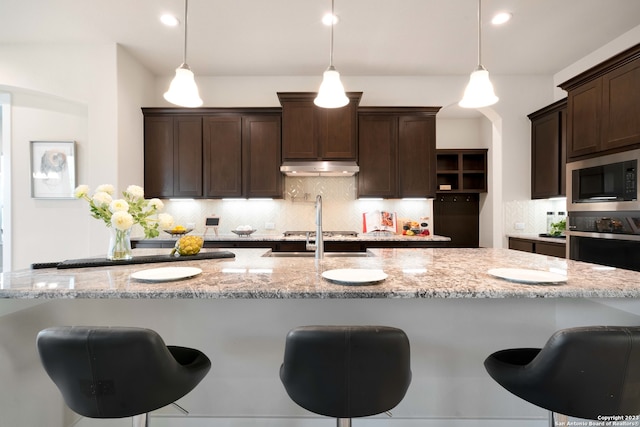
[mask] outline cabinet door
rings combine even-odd
[[[559,112],[552,113],[531,122],[532,130],[532,160],[531,195],[532,199],[555,197],[560,195],[561,191],[560,184],[561,179],[560,174],[561,159],[560,152],[560,136],[561,116]]]
[[[281,116],[277,116],[247,116],[242,119],[243,133],[242,131],[244,193],[246,197],[260,197],[283,198],[282,179],[280,170],[281,148]]]
[[[397,116],[377,115],[367,115],[361,114],[359,118],[359,161],[360,171],[358,175],[358,197],[397,197],[397,155],[398,121]]]
[[[602,79],[603,84],[602,125],[602,149],[608,149],[622,147],[640,143],[640,59],[635,60],[604,75]]]
[[[568,113],[567,146],[568,150],[567,157],[576,157],[597,152],[600,148],[601,115],[602,105],[601,99],[602,93],[602,79],[598,79],[589,82],[578,88],[569,92],[568,97]]]
[[[320,115],[319,128],[319,154],[322,159],[341,160],[356,160],[357,156],[357,103],[351,101],[347,106],[335,109],[319,109],[318,114]]]
[[[398,137],[398,183],[399,197],[435,197],[435,178],[436,162],[435,139],[435,118],[429,117],[408,117],[399,117],[398,124],[399,128]]]
[[[150,197],[166,198],[174,196],[173,187],[174,183],[173,160],[173,118],[169,116],[144,117],[144,181],[145,197]]]
[[[204,182],[204,196],[211,198],[242,197],[242,116],[231,117],[204,117],[203,122]]]
[[[202,117],[198,116],[194,117],[174,117],[173,138],[174,142],[173,147],[173,186],[174,190],[173,195],[177,197],[200,197],[203,195],[202,188],[203,174],[202,176]]]
[[[282,121],[284,125],[282,132],[282,154],[283,160],[290,160],[303,159],[314,160],[318,158],[318,151],[317,146],[319,119],[316,115],[316,108],[312,101],[288,101],[282,103],[283,106]]]
[[[448,247],[470,247],[475,248],[479,247],[479,194],[474,193],[472,194],[440,194],[435,198],[433,203],[434,215],[434,233],[437,235],[450,237],[452,240],[444,245]]]

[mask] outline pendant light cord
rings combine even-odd
[[[477,13],[478,25],[478,66],[482,66],[481,57],[481,7],[481,0],[478,0],[478,9]]]
[[[332,0],[331,5],[331,19],[330,40],[330,56],[329,67],[333,67],[333,55],[334,33],[335,17],[334,10],[334,0]]]
[[[185,0],[185,4],[184,23],[184,41],[183,60],[183,64],[187,64],[186,57],[187,59],[187,40],[188,10],[188,0]]]

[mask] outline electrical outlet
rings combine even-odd
[[[525,228],[525,223],[521,222],[517,222],[514,224],[514,228],[517,230],[524,230]]]
[[[275,223],[271,222],[266,222],[265,225],[265,229],[268,230],[274,230],[275,228]]]

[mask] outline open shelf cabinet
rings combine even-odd
[[[437,168],[436,172],[437,182],[437,192],[464,193],[474,193],[487,192],[487,149],[436,149]]]

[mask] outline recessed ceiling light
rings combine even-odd
[[[491,21],[492,25],[499,25],[503,24],[507,22],[512,18],[512,14],[508,12],[502,12],[495,14]]]
[[[160,17],[160,20],[164,25],[169,26],[176,26],[179,24],[179,20],[173,15],[169,14],[165,14]]]
[[[328,13],[323,16],[322,21],[324,25],[329,26],[337,24],[339,20],[337,16],[330,13]]]

